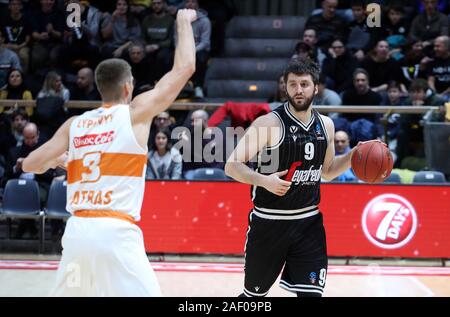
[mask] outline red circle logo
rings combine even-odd
[[[362,225],[364,233],[370,242],[379,247],[385,249],[394,249],[399,248],[405,245],[411,240],[415,233],[417,228],[417,216],[414,208],[409,201],[399,195],[391,194],[383,194],[372,199],[365,207],[362,218]]]

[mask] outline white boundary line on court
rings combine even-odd
[[[410,267],[378,266],[375,268],[371,266],[341,265],[331,265],[328,269],[328,274],[337,275],[384,275],[407,276],[450,276],[450,267]],[[243,273],[243,264],[235,263],[198,263],[176,262],[152,262],[152,266],[155,271],[164,272],[205,272],[228,273]],[[60,261],[28,261],[0,260],[0,270],[56,270]]]

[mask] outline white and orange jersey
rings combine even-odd
[[[132,128],[129,105],[116,105],[109,108],[102,107],[85,113],[73,120],[70,129],[70,139],[67,175],[67,210],[71,213],[82,210],[114,211],[124,213],[132,217],[136,221],[140,221],[140,211],[143,199],[147,154],[147,149],[142,148],[138,143]]]

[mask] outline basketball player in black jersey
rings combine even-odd
[[[332,180],[350,168],[353,150],[342,156],[334,156],[334,125],[331,119],[316,112],[311,106],[318,89],[319,71],[318,65],[308,60],[293,60],[284,71],[288,101],[270,113],[256,119],[241,140],[227,162],[225,169],[226,174],[238,181],[252,185],[252,199],[255,206],[250,213],[245,250],[245,273],[244,292],[241,296],[265,296],[283,269],[280,286],[302,297],[311,297],[322,296],[325,286],[328,264],[325,233],[323,225],[322,215],[319,210],[321,178]],[[258,158],[257,170],[253,170],[245,164],[254,157]]]

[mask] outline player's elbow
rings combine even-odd
[[[32,173],[34,171],[34,167],[30,159],[26,157],[22,163],[22,171],[26,173]]]
[[[229,161],[227,161],[225,165],[224,171],[227,176],[229,177],[233,177],[233,163]]]

